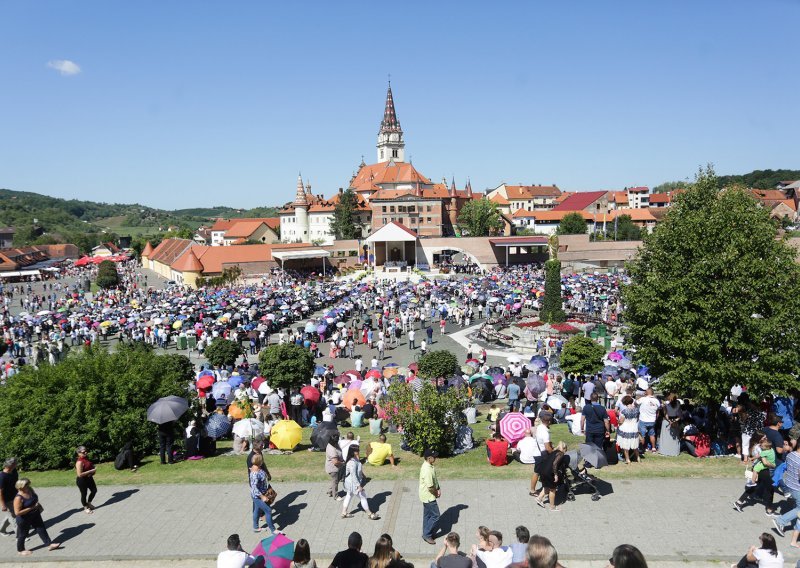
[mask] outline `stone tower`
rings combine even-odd
[[[306,243],[310,242],[310,234],[308,214],[308,208],[309,204],[308,197],[304,189],[302,177],[298,174],[296,197],[293,203],[295,216],[295,225],[299,241]]]

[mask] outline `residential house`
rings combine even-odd
[[[558,198],[562,193],[557,186],[527,185],[509,185],[504,182],[494,189],[487,192],[488,198],[504,208],[504,213],[512,214],[519,209],[532,210],[548,210],[554,208],[558,202]]]

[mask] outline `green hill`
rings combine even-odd
[[[251,210],[233,208],[224,206],[174,210],[162,210],[138,204],[114,204],[56,198],[35,193],[0,189],[0,226],[10,226],[16,229],[14,241],[15,246],[69,242],[76,244],[85,252],[103,241],[113,241],[120,235],[163,237],[171,227],[172,234],[190,235],[199,225],[212,223],[216,217],[233,217],[237,218],[253,216],[264,217],[277,215],[278,207],[259,207]]]

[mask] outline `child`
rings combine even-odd
[[[497,420],[500,412],[500,408],[499,408],[494,404],[492,404],[489,411],[488,416],[490,424],[491,423],[495,423]]]
[[[769,467],[774,467],[776,456],[776,454],[769,439],[766,436],[761,440],[760,445],[761,450],[759,457],[756,459],[751,476],[751,481],[746,485],[750,486],[754,486],[757,484],[759,472]]]
[[[530,420],[533,426],[536,416],[536,414],[534,409],[532,403],[529,402],[525,407],[523,412],[524,416]]]

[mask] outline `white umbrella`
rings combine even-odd
[[[265,381],[260,384],[258,388],[258,393],[267,395],[271,393],[273,389],[269,386],[267,382]]]
[[[264,424],[258,420],[250,418],[251,419],[244,419],[237,422],[233,425],[233,433],[242,438],[250,438],[259,437],[264,434]]]
[[[520,357],[516,355],[512,355],[507,358],[508,362],[513,363],[520,363],[521,361]]]
[[[47,310],[43,310],[39,312],[38,311],[37,316],[46,316],[51,314],[51,312]]]
[[[562,404],[569,404],[566,398],[560,395],[551,395],[546,399],[546,404],[555,410],[561,409]]]

